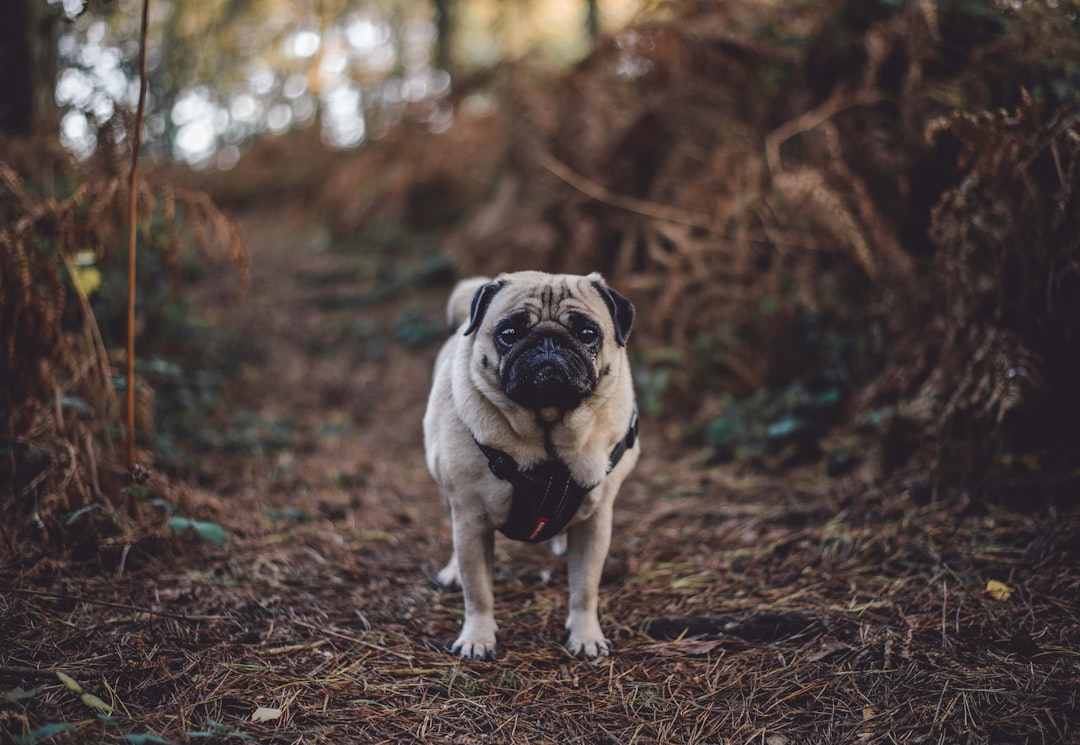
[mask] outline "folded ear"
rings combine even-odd
[[[621,347],[625,345],[630,333],[635,315],[635,307],[627,298],[609,287],[602,279],[593,280],[593,286],[600,294],[608,308],[613,320],[617,342]]]
[[[480,325],[491,301],[497,292],[504,286],[505,282],[501,280],[494,280],[483,285],[476,291],[471,302],[469,322],[462,335],[467,336],[474,332]]]

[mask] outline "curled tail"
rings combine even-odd
[[[491,280],[487,277],[478,276],[461,280],[455,287],[450,296],[447,306],[447,321],[451,334],[459,328],[461,324],[469,320],[471,304],[474,296],[479,289]]]

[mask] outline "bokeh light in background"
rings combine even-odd
[[[435,3],[430,0],[345,0],[299,3],[276,0],[253,0],[241,7],[223,0],[195,3],[152,0],[148,54],[149,96],[144,130],[145,152],[153,158],[182,160],[198,168],[235,166],[245,146],[262,133],[278,134],[318,124],[323,142],[335,148],[355,148],[410,116],[437,132],[449,128],[455,114],[447,99],[452,87],[451,74],[435,65],[439,43]],[[68,16],[59,44],[61,71],[56,88],[56,102],[65,109],[61,124],[61,143],[81,159],[96,152],[101,125],[123,112],[135,110],[140,0],[90,6],[84,13],[82,0],[49,0]],[[585,0],[452,0],[449,4],[455,25],[451,50],[457,70],[475,70],[530,51],[558,64],[570,64],[589,52]],[[599,4],[603,29],[611,30],[627,22],[643,6],[641,0],[608,0]],[[468,112],[485,112],[483,105],[470,105]],[[124,127],[114,129],[122,139]]]

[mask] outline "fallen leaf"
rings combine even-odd
[[[1014,589],[999,581],[995,580],[988,580],[985,590],[993,599],[1000,601],[1007,601],[1013,593]]]
[[[145,734],[124,734],[124,741],[133,745],[176,745],[172,741],[147,733]]]
[[[187,529],[192,529],[206,541],[219,548],[225,545],[227,538],[227,532],[217,523],[176,516],[169,519],[168,526],[173,532],[181,532]]]
[[[709,654],[726,643],[722,640],[711,640],[695,638],[691,638],[646,645],[642,648],[663,657],[704,656]]]
[[[68,675],[62,672],[57,671],[56,674],[57,678],[69,689],[74,692],[81,694],[83,690],[80,684]]]
[[[24,690],[19,686],[0,697],[0,702],[10,703],[14,703],[32,698],[36,696],[44,690],[44,686],[39,686],[29,690]]]
[[[830,656],[839,651],[849,649],[848,645],[834,639],[826,639],[822,641],[818,650],[808,655],[806,659],[807,662],[815,662],[820,661]]]
[[[34,745],[42,740],[51,738],[59,734],[77,732],[77,728],[73,724],[64,722],[66,723],[52,723],[44,725],[24,735],[15,735],[12,741],[18,745]]]
[[[95,695],[90,693],[84,693],[80,696],[83,703],[89,707],[102,711],[108,712],[112,711],[113,707]]]
[[[276,720],[280,718],[282,714],[282,710],[279,708],[263,707],[258,707],[252,715],[252,721],[257,722],[263,722]]]
[[[266,650],[263,654],[270,655],[275,655],[286,654],[298,651],[315,649],[327,644],[328,640],[317,640],[317,641],[299,644],[288,645]]]
[[[88,296],[98,289],[102,283],[102,274],[100,270],[95,267],[82,267],[76,266],[73,278],[81,288],[84,295]]]

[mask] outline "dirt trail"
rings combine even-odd
[[[234,459],[244,470],[230,476],[227,461],[216,466],[215,487],[227,492],[251,493],[257,500],[274,507],[300,509],[314,516],[325,511],[339,518],[353,512],[379,526],[386,520],[427,518],[439,504],[423,462],[420,425],[435,346],[408,347],[395,341],[395,324],[403,307],[418,307],[437,314],[438,293],[405,291],[391,301],[367,306],[358,300],[376,291],[378,280],[361,251],[331,251],[328,234],[307,217],[283,215],[253,215],[241,220],[251,251],[251,281],[247,293],[239,299],[229,277],[196,288],[208,322],[242,340],[248,356],[217,413],[235,421],[238,411],[268,427],[277,423],[287,428],[291,441],[282,449],[249,459]]]

